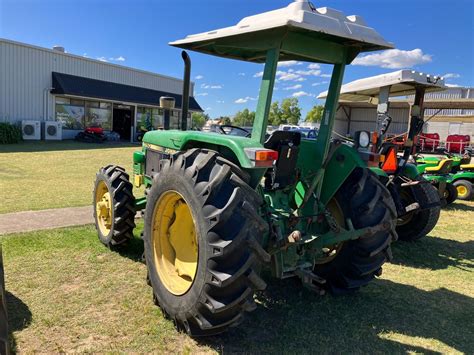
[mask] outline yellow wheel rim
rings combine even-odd
[[[461,185],[459,185],[455,188],[457,188],[458,196],[461,197],[465,197],[467,195],[468,191],[468,190],[465,186]]]
[[[342,248],[344,241],[327,247],[323,249],[324,256],[316,260],[315,263],[317,265],[325,264],[331,262],[338,254]],[[341,227],[345,228],[345,222],[344,215],[340,206],[338,202],[334,198],[328,202],[327,208],[337,222]]]
[[[112,199],[109,191],[107,186],[104,181],[100,181],[97,186],[96,190],[95,199],[95,203],[97,219],[98,225],[101,233],[105,236],[109,234],[112,224]]]
[[[187,292],[190,288],[196,275],[198,262],[198,239],[194,221],[189,207],[182,195],[175,191],[166,191],[159,199],[155,206],[153,215],[151,240],[156,270],[162,282],[169,292],[175,295],[181,295]]]

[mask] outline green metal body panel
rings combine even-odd
[[[417,178],[420,174],[417,168],[417,165],[409,163],[407,163],[401,173],[404,176],[409,178],[413,180]]]
[[[382,169],[378,167],[369,167],[369,169],[373,172],[379,177],[388,177],[388,174]]]
[[[452,183],[456,181],[457,180],[466,180],[471,182],[474,183],[474,172],[470,171],[460,171],[454,174],[451,174],[449,179],[448,180],[449,183]]]

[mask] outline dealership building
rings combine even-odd
[[[181,117],[181,109],[183,80],[171,77],[66,53],[64,48],[57,46],[49,49],[0,38],[0,122],[6,122],[22,125],[24,139],[72,139],[79,132],[88,127],[101,127],[106,131],[118,132],[122,140],[133,141],[146,123],[158,128],[162,126],[164,113],[160,105],[160,97],[171,97],[175,99],[175,108],[170,113],[170,128],[178,128]],[[192,112],[201,112],[201,108],[193,96],[195,84],[191,82],[188,121],[189,125]],[[182,64],[177,58],[177,66]]]

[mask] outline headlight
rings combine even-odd
[[[370,144],[370,133],[366,131],[357,131],[355,137],[357,146],[361,148],[368,148]]]

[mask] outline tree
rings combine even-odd
[[[315,105],[308,113],[306,116],[305,121],[308,122],[316,123],[321,121],[322,119],[323,114],[324,110],[324,106],[320,105]]]
[[[216,119],[220,122],[221,125],[232,125],[232,122],[230,117],[226,116],[222,116]]]
[[[192,127],[195,128],[201,129],[206,123],[210,118],[208,114],[202,113],[193,113],[192,116]]]
[[[273,126],[277,126],[281,124],[282,123],[281,119],[282,113],[279,107],[279,103],[277,102],[273,102],[271,105],[269,115],[268,124]]]
[[[282,123],[287,123],[295,125],[297,125],[299,121],[301,118],[301,110],[299,106],[299,102],[297,98],[287,98],[282,101],[281,106],[281,119]]]
[[[244,127],[252,126],[255,118],[255,112],[253,111],[249,111],[249,109],[245,109],[242,111],[237,112],[233,119],[233,124],[237,126]]]

